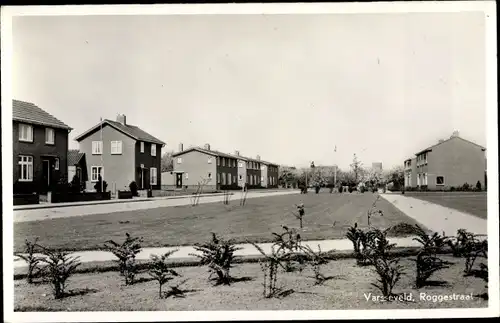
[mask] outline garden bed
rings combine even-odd
[[[433,277],[433,286],[427,286],[418,290],[414,288],[415,263],[409,258],[402,259],[400,263],[408,269],[394,289],[396,294],[412,295],[413,302],[394,301],[390,302],[375,301],[369,297],[381,294],[372,284],[378,279],[371,266],[358,267],[354,259],[336,260],[322,266],[322,271],[329,279],[321,285],[315,285],[310,268],[306,268],[303,272],[281,273],[278,278],[278,285],[283,286],[283,297],[267,299],[262,296],[263,289],[262,284],[263,274],[258,263],[247,263],[235,266],[231,273],[236,280],[229,286],[215,286],[209,281],[206,267],[183,267],[176,270],[183,276],[165,284],[165,290],[187,279],[179,288],[184,292],[183,297],[158,298],[158,284],[145,273],[139,275],[139,282],[129,286],[124,286],[122,277],[116,272],[84,274],[76,274],[68,280],[68,289],[73,295],[57,301],[52,297],[50,284],[44,283],[28,284],[23,280],[14,281],[14,311],[138,311],[227,310],[339,310],[362,309],[416,309],[439,308],[479,308],[488,306],[488,302],[478,296],[486,291],[485,284],[481,279],[473,277],[464,277],[462,273],[464,263],[463,259],[446,256],[442,258],[454,263],[451,267],[438,272]],[[436,295],[473,295],[472,300],[437,300]],[[430,300],[420,300],[420,293],[424,293]]]

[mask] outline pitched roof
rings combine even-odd
[[[476,146],[482,149],[483,150],[487,149],[486,148],[473,142],[462,138],[458,136],[453,136],[449,138],[431,146],[425,149],[421,150],[414,155],[418,155],[425,152],[430,151],[435,147],[442,144],[447,142],[453,139],[459,139],[468,143]]]
[[[78,151],[80,150],[68,150],[67,158],[67,162],[68,166],[72,166],[78,164],[85,154],[80,152]]]
[[[95,131],[99,129],[100,126],[106,124],[121,132],[130,137],[136,140],[141,141],[165,145],[165,143],[136,126],[128,124],[124,125],[119,122],[114,121],[106,119],[104,120],[80,135],[75,138],[76,141],[80,141]]]
[[[252,158],[240,155],[234,155],[225,153],[215,150],[209,150],[199,147],[189,147],[191,148],[185,150],[181,152],[174,153],[172,157],[176,157],[192,151],[197,151],[210,155],[219,157],[223,157],[235,159],[242,159],[240,160],[259,162],[268,165],[278,166],[277,164],[265,161]]]
[[[173,154],[174,157],[182,155],[192,151],[196,151],[210,155],[220,157],[224,157],[228,158],[237,159],[237,156],[232,155],[228,154],[215,150],[209,150],[199,147],[192,147],[190,148]]]
[[[13,120],[17,121],[24,122],[31,124],[35,124],[70,130],[73,129],[67,125],[39,107],[32,103],[18,100],[13,100],[13,105],[12,116]]]

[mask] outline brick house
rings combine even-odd
[[[13,190],[14,194],[37,192],[43,194],[51,190],[59,183],[67,183],[67,166],[68,136],[72,128],[32,103],[17,100],[13,100],[12,116],[13,120]]]
[[[160,174],[161,164],[161,150],[166,144],[135,125],[128,124],[125,115],[118,115],[116,121],[105,119],[74,139],[79,142],[80,152],[85,154],[87,172],[89,179],[86,184],[86,190],[93,190],[100,174],[107,183],[109,191],[114,193],[118,190],[128,190],[132,180],[137,183],[139,190],[150,189],[156,190],[161,188],[161,178]]]
[[[420,151],[416,153],[414,157],[405,161],[405,185],[412,187],[424,186],[431,190],[462,186],[466,183],[474,187],[479,180],[483,188],[485,187],[485,181],[486,159],[485,148],[479,145],[460,137],[458,132],[454,132],[452,136],[446,140],[441,140],[436,144]]]
[[[196,188],[201,181],[206,181],[205,188],[214,190],[238,187],[238,174],[237,159],[235,156],[210,149],[210,145],[206,144],[203,148],[199,147],[194,147],[184,150],[182,144],[179,144],[179,151],[173,154],[173,159],[174,170],[173,170],[175,185],[176,188]]]

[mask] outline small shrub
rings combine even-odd
[[[341,185],[338,190],[340,194],[341,193],[343,192],[343,188]]]
[[[360,192],[363,193],[365,193],[366,189],[364,186],[361,186],[360,188]]]
[[[45,257],[42,261],[46,263],[47,267],[46,271],[48,275],[53,288],[53,294],[56,300],[62,298],[66,295],[66,283],[69,277],[76,271],[77,267],[81,265],[81,262],[79,261],[79,257],[70,257],[68,252],[57,251],[42,247],[43,252],[42,252]]]
[[[138,193],[138,186],[136,182],[134,181],[133,181],[129,184],[129,188],[132,193],[132,196],[136,196],[140,195]]]
[[[297,269],[302,270],[304,264],[302,257],[295,257],[300,250],[301,237],[295,228],[290,229],[286,226],[282,226],[284,231],[280,234],[273,232],[274,238],[273,244],[272,248],[277,250],[278,254],[282,254],[281,253],[289,255],[289,257],[284,258],[285,268],[286,272],[292,272]]]
[[[417,271],[416,272],[416,287],[420,288],[424,286],[431,275],[438,271],[449,267],[449,263],[437,257],[437,255],[446,244],[447,238],[435,232],[431,237],[419,226],[415,224],[415,232],[417,236],[414,240],[419,242],[422,245],[417,255],[416,260]]]
[[[324,283],[328,278],[321,273],[321,265],[328,263],[328,260],[324,256],[322,252],[319,243],[318,246],[318,252],[314,252],[308,245],[302,248],[303,251],[305,251],[308,260],[313,269],[315,281],[315,285],[320,285]]]
[[[468,191],[470,188],[470,186],[467,182],[463,184],[462,189],[464,191]]]
[[[69,185],[70,192],[77,193],[81,191],[81,182],[79,176],[75,174],[72,179],[72,180]]]
[[[349,187],[348,190],[349,193],[352,193],[353,192],[353,188],[351,187]]]
[[[39,266],[43,259],[43,258],[35,255],[38,246],[37,244],[38,238],[34,238],[36,239],[32,242],[27,239],[25,241],[25,250],[24,254],[22,253],[16,253],[15,255],[25,261],[28,265],[28,269],[26,278],[28,283],[30,284],[33,282],[33,278],[40,274],[42,270]]]
[[[315,193],[318,194],[319,194],[320,190],[320,186],[318,185],[316,186],[315,187]]]
[[[237,247],[230,241],[221,239],[214,233],[212,233],[212,240],[203,244],[195,244],[194,249],[202,253],[201,255],[197,254],[193,254],[191,255],[200,258],[200,265],[208,265],[210,273],[209,280],[214,273],[217,275],[216,285],[230,285],[231,281],[230,273],[230,269],[236,257],[234,255],[235,251],[242,249]]]
[[[290,255],[277,248],[271,248],[271,254],[267,255],[260,246],[252,242],[249,242],[265,257],[266,261],[259,261],[259,264],[264,275],[263,278],[263,296],[266,298],[270,298],[275,297],[279,295],[283,288],[277,286],[278,276],[280,268],[286,271],[286,267],[283,263],[289,259]]]
[[[476,184],[476,189],[477,191],[481,191],[482,190],[482,186],[480,181],[478,180]]]
[[[136,263],[136,255],[142,250],[141,243],[144,239],[137,237],[133,238],[129,233],[126,233],[126,237],[125,241],[121,244],[115,242],[110,240],[105,243],[104,250],[108,251],[114,254],[118,259],[116,260],[119,265],[119,270],[121,275],[124,276],[126,285],[130,285],[134,283],[135,277],[138,271],[138,267]]]
[[[392,291],[394,287],[400,279],[404,268],[399,263],[400,259],[395,257],[391,257],[389,253],[390,251],[395,245],[388,242],[386,235],[386,231],[382,231],[378,229],[373,229],[367,233],[367,249],[366,256],[370,259],[370,263],[375,267],[375,271],[378,275],[378,284],[372,282],[372,285],[379,289],[386,298],[393,295]]]
[[[363,251],[366,249],[367,243],[365,232],[358,228],[357,223],[355,223],[354,226],[350,227],[347,232],[346,237],[353,243],[353,247],[356,259],[358,265],[366,265],[366,259]],[[360,248],[363,247],[363,250]]]
[[[450,186],[450,191],[452,192],[456,191],[456,189],[453,185],[451,188]]]
[[[454,257],[464,257],[466,261],[465,264],[464,274],[467,276],[472,274],[475,261],[479,256],[487,257],[487,239],[481,240],[478,239],[479,236],[467,231],[464,229],[459,229],[455,238],[451,239],[446,243],[451,247]]]
[[[104,192],[107,192],[107,187],[108,185],[106,181],[103,181],[102,177],[99,174],[98,179],[98,180],[94,186],[95,191],[100,193]]]
[[[169,264],[167,263],[167,259],[174,253],[179,250],[173,250],[166,253],[161,256],[153,255],[151,257],[151,262],[149,265],[148,272],[151,277],[159,283],[159,298],[162,298],[163,295],[162,290],[162,286],[168,281],[179,275],[175,270],[171,269]]]

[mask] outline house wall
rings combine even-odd
[[[247,161],[247,180],[248,184],[250,187],[260,185],[261,183],[261,164],[260,162],[252,161]],[[257,164],[256,167],[252,167],[251,164],[252,162]],[[255,177],[255,181],[254,182],[251,178],[249,181],[250,176],[251,177],[253,176]]]
[[[279,168],[278,166],[270,165],[267,167],[268,171],[267,177],[268,185],[267,187],[272,188],[277,188],[279,185],[278,181],[279,173]]]
[[[428,162],[426,166],[422,167],[417,171],[420,173],[428,173],[428,189],[434,189],[443,187],[462,186],[465,182],[472,186],[476,185],[477,181],[481,182],[483,188],[485,179],[484,175],[485,167],[485,152],[478,146],[458,138],[454,138],[434,147],[428,154]],[[445,181],[444,186],[436,185],[436,176],[445,176]]]
[[[217,186],[218,187],[226,185],[238,185],[238,175],[239,169],[238,164],[236,158],[218,157],[217,168],[217,177],[218,175]],[[226,180],[225,185],[222,176],[226,176]],[[224,166],[222,160],[226,160]],[[227,179],[230,178],[230,182],[229,179]]]
[[[237,173],[238,179],[238,186],[242,188],[243,187],[244,187],[247,182],[247,170],[246,161],[242,159],[238,159],[237,161],[238,165]]]
[[[263,187],[267,187],[270,185],[269,176],[269,168],[270,166],[263,164],[262,163],[261,170],[261,184]]]
[[[407,187],[417,187],[417,175],[416,158],[414,157],[415,158],[411,158],[411,165],[409,168],[405,166],[404,167],[405,179],[405,184],[409,184],[406,182],[407,180],[407,176],[409,173],[410,177],[410,181],[409,185],[404,185]]]
[[[194,150],[192,150],[181,155],[173,157],[174,173],[182,173],[182,186],[196,187],[202,179],[208,179],[210,173],[211,178],[206,186],[214,190],[216,186],[216,173],[217,175],[216,157]],[[178,157],[182,158],[182,163],[178,163]],[[211,163],[208,162],[209,157],[211,157]],[[174,186],[175,184],[175,176],[174,178]],[[186,174],[188,174],[187,179]]]
[[[108,191],[114,192],[117,190],[128,190],[131,182],[135,179],[134,175],[135,159],[135,140],[111,127],[105,124],[102,129],[103,148],[101,165],[101,155],[92,155],[92,141],[101,141],[100,129],[89,135],[79,142],[80,151],[85,153],[86,163],[86,171],[88,175],[88,179],[86,182],[86,190],[94,190],[95,182],[91,182],[91,166],[103,166],[103,178],[108,184]],[[122,155],[111,155],[111,141],[122,141]]]
[[[45,143],[45,126],[33,125],[33,142],[25,142],[19,141],[19,123],[13,120],[13,173],[14,193],[33,192],[40,192],[41,187],[43,187],[43,155],[53,156],[51,162],[52,167],[51,172],[52,183],[56,185],[59,181],[68,182],[67,170],[68,130],[64,129],[53,128],[55,140],[53,145]],[[18,163],[19,159],[19,155],[33,156],[33,181],[29,182],[19,182],[20,170]],[[59,170],[54,170],[53,158],[59,158]]]
[[[139,187],[139,189],[161,189],[162,185],[161,174],[161,155],[162,145],[152,143],[144,142],[144,151],[145,152],[141,153],[140,146],[140,141],[136,141],[134,144],[135,154],[135,162],[133,167],[133,171],[135,175],[135,180]],[[157,168],[157,185],[150,185],[150,168]],[[156,145],[156,156],[151,156],[151,149],[152,145]],[[144,174],[144,187],[141,177],[142,170],[141,169],[141,164],[143,164],[145,169]]]

